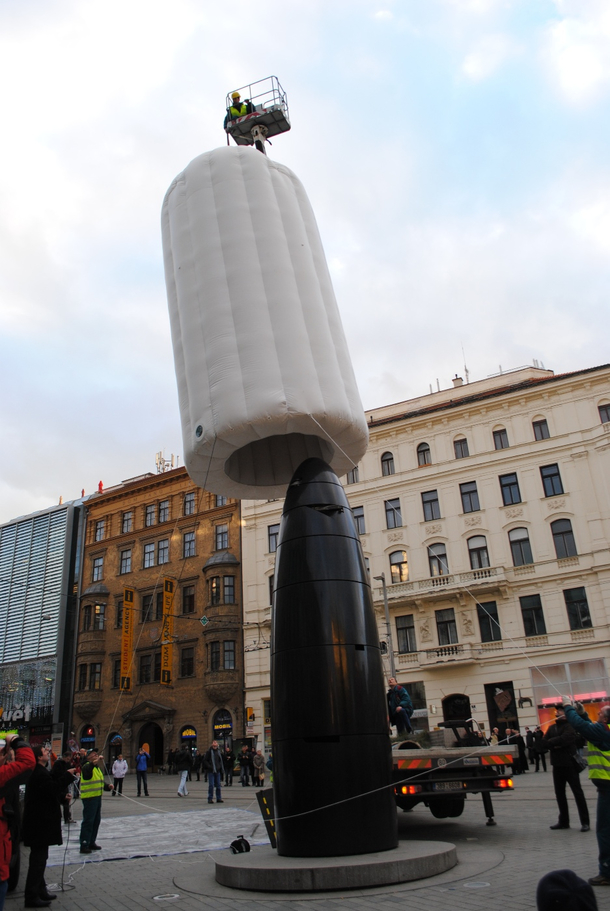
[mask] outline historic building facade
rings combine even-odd
[[[87,502],[86,540],[83,557],[72,729],[80,747],[95,744],[108,760],[121,751],[131,764],[139,746],[147,744],[155,767],[164,764],[168,750],[184,744],[207,749],[214,738],[224,742],[242,736],[244,727],[240,533],[240,503],[196,488],[183,467],[155,474],[147,474],[94,494]]]
[[[416,726],[425,730],[452,718],[474,718],[483,728],[530,725],[548,720],[561,693],[570,692],[593,704],[610,694],[607,660],[610,631],[610,366],[560,375],[532,366],[468,384],[455,377],[453,388],[368,412],[370,444],[363,460],[343,481],[359,529],[370,576],[388,674],[394,665],[398,680],[410,689],[416,708]],[[242,503],[244,591],[245,683],[250,732],[269,744],[269,650],[274,563],[282,501],[250,501]],[[389,630],[384,616],[384,587],[387,598]]]

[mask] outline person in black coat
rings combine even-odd
[[[26,786],[23,819],[23,843],[30,848],[29,866],[25,887],[25,908],[48,907],[56,896],[48,891],[44,877],[49,845],[62,845],[61,812],[60,799],[74,779],[75,770],[67,771],[54,778],[46,767],[49,761],[50,749],[39,745],[33,747],[36,765]]]
[[[570,828],[568,804],[566,794],[566,784],[570,785],[577,807],[581,824],[581,832],[589,831],[589,813],[585,797],[580,783],[579,772],[573,759],[578,747],[578,736],[564,714],[560,713],[556,718],[555,724],[549,728],[543,739],[543,744],[549,748],[555,794],[559,810],[559,822],[549,827],[553,830]]]
[[[57,759],[51,770],[51,776],[55,779],[61,777],[65,777],[65,773],[69,771],[72,767],[72,751],[68,750],[62,754],[62,759]],[[71,816],[70,804],[71,797],[69,784],[60,798],[60,803],[62,808],[64,821],[66,824],[74,822]]]
[[[230,746],[226,746],[223,756],[223,761],[225,776],[225,786],[232,786],[233,780],[233,774],[235,763],[235,754]]]
[[[536,767],[535,771],[538,772],[540,763],[541,762],[543,767],[543,771],[546,772],[547,770],[545,755],[547,748],[543,741],[544,737],[544,733],[538,725],[533,733],[534,745],[535,761]]]

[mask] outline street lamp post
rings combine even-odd
[[[389,611],[385,573],[382,572],[379,576],[374,577],[375,580],[381,581],[382,585],[384,605],[384,610],[386,626],[386,635],[389,655],[391,676],[396,677],[396,672],[392,639]]]

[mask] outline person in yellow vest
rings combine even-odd
[[[104,776],[98,765],[102,757],[93,749],[88,751],[85,762],[81,767],[80,796],[82,801],[83,813],[80,835],[80,854],[89,854],[97,850],[101,850],[101,846],[97,845],[96,840],[101,820],[101,805],[103,791],[111,791],[111,786],[104,781]]]
[[[229,122],[233,121],[252,112],[253,110],[251,102],[247,99],[242,104],[239,92],[232,92],[232,102],[230,106],[227,110],[224,122],[225,131]]]
[[[566,717],[574,729],[588,740],[588,759],[589,777],[596,787],[598,795],[596,829],[599,853],[599,874],[589,879],[590,885],[610,886],[610,705],[603,705],[598,713],[597,722],[591,722],[582,704],[577,702],[573,705],[570,696],[563,696],[562,701]]]

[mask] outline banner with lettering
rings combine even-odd
[[[134,590],[130,588],[124,588],[122,623],[121,654],[121,663],[120,686],[121,691],[131,692],[131,681],[133,658],[133,632],[135,617],[135,611]]]
[[[173,639],[173,606],[175,590],[175,584],[174,580],[168,578],[164,578],[163,583],[163,615],[161,639],[161,684],[168,686],[172,683]]]

